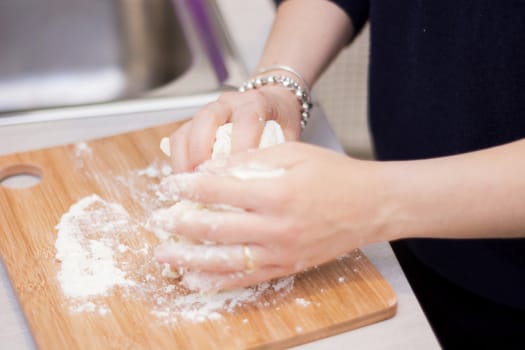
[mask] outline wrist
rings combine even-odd
[[[248,80],[243,83],[239,89],[240,92],[243,92],[255,89],[260,89],[266,86],[270,86],[274,85],[284,88],[295,97],[296,101],[299,105],[300,109],[300,123],[301,129],[304,129],[309,119],[310,114],[310,110],[312,107],[311,98],[309,92],[298,83],[296,78],[291,78],[290,74],[284,75],[276,75],[271,74],[267,75],[260,75]],[[287,72],[292,74],[294,72]]]
[[[260,88],[259,91],[265,95],[270,99],[277,101],[278,108],[277,115],[277,119],[281,121],[287,120],[288,121],[299,128],[301,117],[301,109],[300,105],[297,101],[296,97],[286,88],[278,85],[267,85]]]
[[[395,162],[383,162],[373,161],[369,163],[371,168],[369,182],[371,185],[369,192],[374,198],[372,202],[375,208],[371,222],[374,223],[369,243],[384,242],[405,238],[407,233],[405,230],[406,213],[403,208],[403,204],[406,200],[407,191],[406,182],[398,176],[398,168]]]
[[[291,66],[283,65],[275,64],[277,65],[272,65],[263,67],[259,67],[256,72],[255,77],[264,75],[273,74],[278,74],[289,78],[297,82],[302,89],[310,96],[311,91],[309,82],[304,78],[302,74]]]

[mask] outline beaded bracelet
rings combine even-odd
[[[259,88],[266,85],[280,85],[290,90],[298,98],[301,108],[301,122],[300,120],[301,129],[305,128],[309,119],[312,106],[310,95],[293,79],[289,77],[280,75],[269,75],[254,78],[246,81],[239,87],[238,91],[243,92]]]
[[[257,71],[258,75],[263,75],[262,74],[274,71],[287,71],[287,72],[292,74],[296,77],[298,78],[299,82],[303,84],[302,86],[305,91],[309,94],[310,94],[310,90],[306,81],[304,78],[298,71],[291,67],[286,65],[282,65],[276,64],[278,65],[274,65],[263,67],[261,68]]]

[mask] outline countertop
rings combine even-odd
[[[300,346],[299,349],[332,349],[336,348],[371,349],[440,349],[439,345],[388,243],[379,243],[362,248],[363,251],[393,287],[398,297],[398,312],[392,319]],[[4,126],[0,126],[0,154],[5,154],[95,138],[175,121],[191,116],[199,106],[216,97],[213,93],[204,98],[195,100],[193,105],[173,110],[166,110],[148,113],[147,118],[138,113],[126,113],[103,117],[78,118]],[[271,23],[272,10],[268,0],[260,0],[247,2],[240,0],[218,0],[240,54],[249,68],[253,68]],[[35,346],[4,269],[0,264],[0,349],[33,349]],[[305,131],[303,140],[339,151],[342,150],[320,108],[314,108],[311,122]],[[249,25],[251,30],[235,30]],[[241,10],[245,17],[237,15]]]

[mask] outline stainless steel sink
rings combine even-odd
[[[183,97],[216,90],[227,84],[237,82],[245,75],[244,68],[237,58],[214,1],[197,0],[1,0],[0,5],[0,118],[42,109],[59,111],[63,116],[67,106],[111,106],[114,102],[131,101],[152,101],[164,97]]]

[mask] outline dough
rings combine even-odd
[[[231,152],[231,140],[233,125],[232,123],[228,123],[219,127],[216,132],[216,140],[214,144],[211,158],[215,159],[221,156],[229,155]],[[283,132],[280,126],[277,122],[271,120],[266,122],[259,145],[259,148],[264,148],[283,143],[285,140]]]
[[[168,208],[162,208],[155,211],[151,214],[150,222],[155,222],[155,218],[162,218],[166,220],[173,220],[184,215],[198,215],[199,211],[235,211],[240,209],[221,204],[209,205],[204,205],[200,203],[188,200],[180,200],[175,204]],[[231,151],[231,146],[232,124],[228,123],[219,127],[216,132],[216,139],[213,146],[212,159],[229,155]],[[284,134],[279,124],[272,120],[266,122],[260,142],[259,148],[265,148],[285,142]],[[273,169],[257,164],[241,169],[234,169],[232,175],[243,179],[247,179],[259,177],[274,177],[283,173],[284,169]],[[197,243],[188,240],[172,232],[167,232],[160,228],[148,224],[149,228],[155,233],[159,240],[164,241],[172,240],[189,244]],[[175,271],[167,264],[163,265],[162,275],[169,278],[179,278],[184,272],[183,270]],[[160,143],[160,148],[165,155],[170,156],[170,139],[167,137],[163,137]]]
[[[233,124],[230,122],[219,127],[216,132],[216,140],[213,146],[211,158],[214,159],[221,156],[229,155],[231,151],[231,139]],[[264,148],[286,142],[285,141],[284,135],[281,127],[276,121],[271,120],[266,122],[259,145],[259,148]],[[160,146],[161,151],[167,156],[171,156],[170,141],[169,137],[165,137],[161,139]]]

